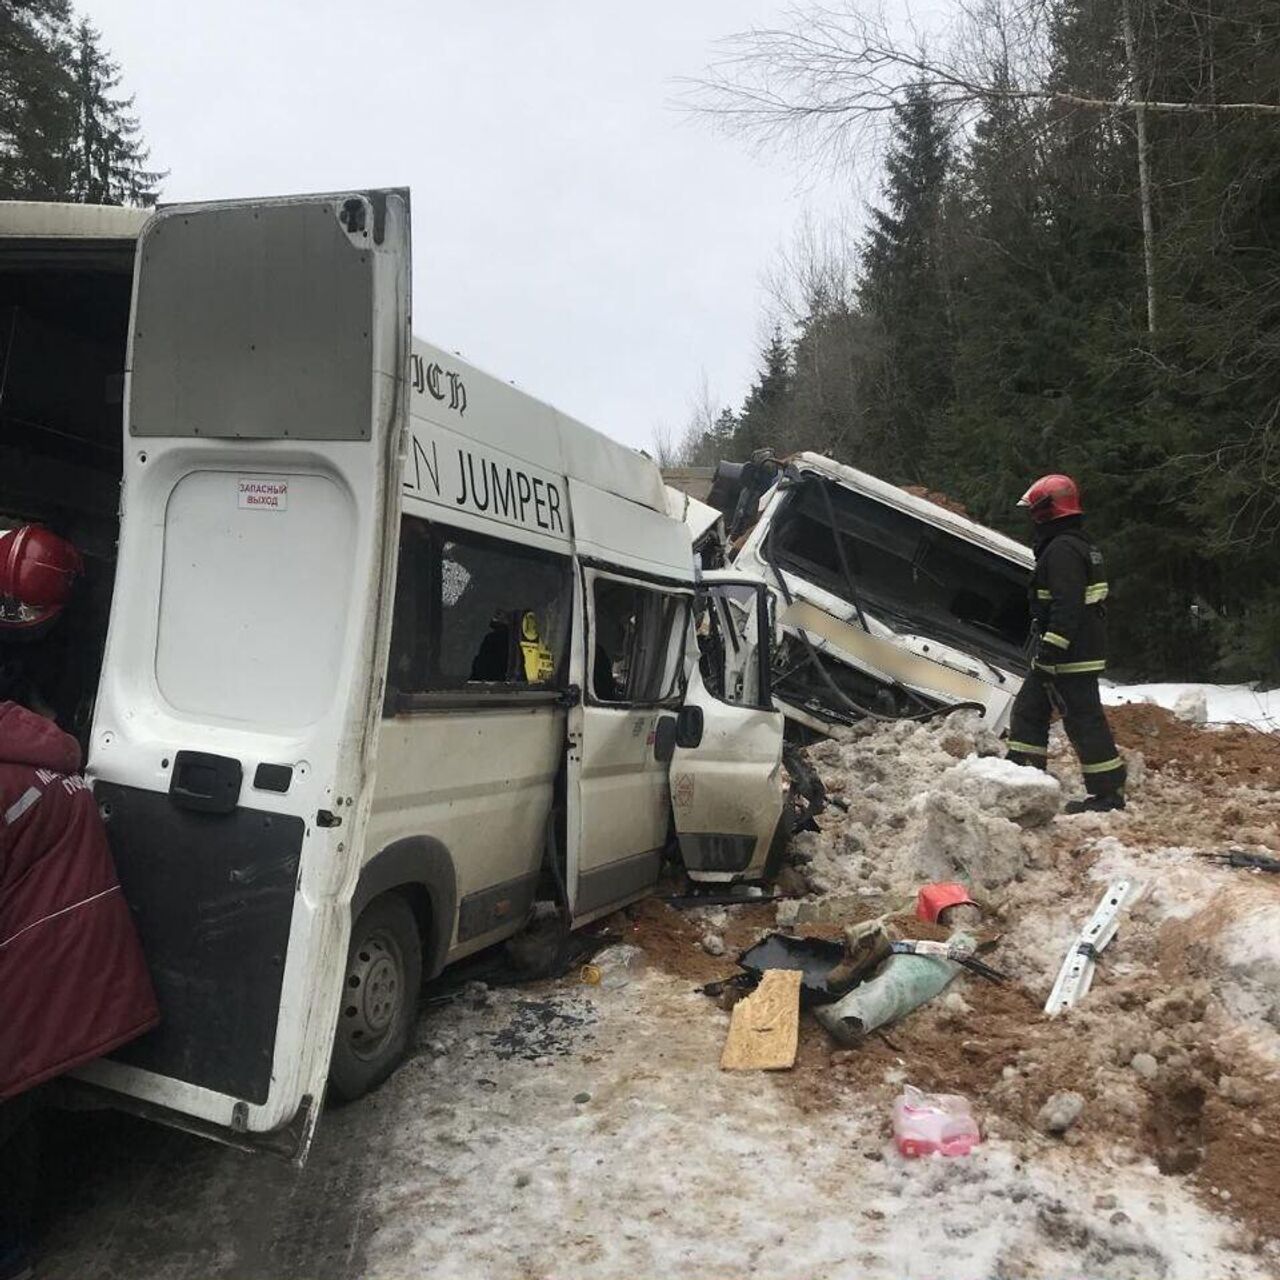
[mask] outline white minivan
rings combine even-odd
[[[767,592],[731,573],[696,575],[689,536],[652,461],[411,335],[409,193],[388,190],[134,210],[0,204],[0,524],[41,521],[78,544],[89,566],[80,598],[39,657],[41,692],[80,740],[161,1002],[161,1026],[80,1075],[113,1102],[242,1146],[304,1156],[327,1091],[354,1098],[389,1074],[407,1045],[420,983],[457,959],[519,932],[539,899],[555,900],[567,925],[590,922],[651,890],[673,830],[690,876],[710,882],[759,877],[782,846],[782,718],[771,702]]]

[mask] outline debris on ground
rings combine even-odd
[[[794,969],[776,969],[765,971],[756,990],[735,1004],[731,1014],[731,1022],[720,1065],[723,1070],[784,1070],[794,1065],[798,1046],[801,972]]]
[[[1048,1098],[1037,1114],[1037,1124],[1046,1134],[1059,1135],[1066,1133],[1079,1119],[1084,1109],[1085,1101],[1081,1094],[1073,1091],[1063,1091],[1054,1094]]]
[[[893,1102],[892,1116],[894,1141],[900,1154],[909,1159],[936,1154],[948,1157],[967,1156],[980,1141],[980,1131],[968,1100],[960,1095],[944,1094],[928,1094],[908,1084]]]
[[[868,1034],[896,1022],[942,992],[953,979],[963,972],[962,965],[946,956],[895,952],[876,972],[839,1000],[817,1010],[817,1019],[841,1044],[858,1045]]]
[[[882,921],[900,938],[947,939],[958,926],[978,933],[985,961],[1010,978],[1003,985],[955,975],[940,994],[852,1048],[835,1045],[816,1012],[803,1015],[796,1067],[776,1081],[795,1105],[818,1114],[862,1103],[887,1107],[906,1079],[927,1092],[959,1093],[981,1106],[990,1137],[1033,1153],[1055,1125],[1053,1149],[1088,1175],[1090,1161],[1174,1171],[1211,1207],[1280,1249],[1280,1003],[1280,881],[1209,854],[1280,856],[1280,738],[1250,728],[1192,724],[1157,706],[1133,705],[1109,710],[1130,771],[1129,806],[1124,812],[1054,817],[1051,805],[1085,790],[1070,749],[1056,728],[1048,774],[987,759],[988,735],[975,714],[961,710],[937,721],[860,724],[806,749],[832,804],[791,843],[790,860],[804,893],[768,908],[735,907],[722,927],[727,956],[710,958],[694,945],[703,931],[695,921],[682,928],[647,906],[632,923],[633,937],[661,970],[701,982],[724,982],[738,971],[734,957],[780,927],[790,936],[840,942],[848,930]],[[1088,999],[1051,1020],[1043,1012],[1064,958],[1105,891],[1122,879],[1132,886],[1114,938],[1099,959]],[[981,920],[929,922],[916,915],[922,886],[954,883],[981,907]]]
[[[1069,948],[1045,1006],[1046,1016],[1053,1017],[1076,1005],[1088,992],[1103,951],[1114,938],[1119,927],[1119,916],[1129,897],[1131,886],[1127,880],[1119,880],[1108,886],[1093,914]]]
[[[845,947],[839,943],[821,938],[803,938],[772,932],[741,954],[738,962],[745,972],[759,982],[769,970],[794,970],[800,973],[800,998],[803,1003],[812,1004],[831,1001],[844,989],[837,979],[834,983],[831,976],[846,960]]]

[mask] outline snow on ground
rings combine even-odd
[[[1181,698],[1202,694],[1207,702],[1207,722],[1248,724],[1267,731],[1280,730],[1280,689],[1261,690],[1249,685],[1230,685],[1167,683],[1123,685],[1102,681],[1103,704],[1111,706],[1150,702],[1173,711]]]
[[[487,1008],[456,1006],[423,1015],[419,1054],[373,1097],[326,1116],[316,1156],[303,1174],[138,1125],[111,1163],[99,1145],[97,1172],[48,1232],[40,1274],[46,1280],[85,1276],[169,1280],[343,1277],[348,1280],[559,1278],[617,1280],[659,1275],[902,1280],[1002,1278],[1121,1280],[1263,1280],[1270,1264],[1153,1165],[1100,1158],[1083,1164],[1055,1141],[990,1138],[969,1159],[906,1161],[888,1142],[886,1103],[901,1082],[900,1068],[870,1096],[856,1089],[818,1106],[791,1076],[718,1070],[728,1017],[680,979],[649,969],[618,985],[584,986],[573,980],[494,994]]]
[[[449,1056],[417,1063],[395,1082],[397,1095],[430,1096],[431,1106],[408,1123],[393,1125],[387,1158],[398,1174],[375,1200],[364,1274],[376,1278],[428,1273],[436,1280],[485,1276],[631,1277],[640,1275],[911,1278],[1001,1276],[1184,1277],[1264,1275],[1258,1262],[1226,1251],[1230,1232],[1149,1166],[1072,1168],[1055,1146],[992,1140],[965,1161],[905,1161],[886,1140],[886,1111],[857,1093],[830,1109],[805,1110],[803,1092],[768,1074],[720,1072],[717,1062],[729,1020],[686,984],[651,971],[619,989],[569,988],[559,1007],[582,1022],[548,1065],[539,1065],[536,1033],[526,1054],[494,1061],[493,1036],[518,1016],[526,997],[504,992],[484,1015],[443,1018],[436,1034],[455,1037]]]

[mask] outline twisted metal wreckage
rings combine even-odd
[[[715,470],[706,504],[686,497],[687,511],[704,568],[727,566],[768,587],[773,598],[778,643],[773,665],[773,695],[793,724],[819,736],[863,718],[927,718],[964,705],[974,706],[990,729],[1002,732],[1028,664],[1024,649],[1028,628],[1027,580],[1034,563],[1030,549],[942,505],[815,453],[802,452],[780,461],[767,453],[743,464],[721,463]]]
[[[705,503],[690,494],[673,494],[673,504],[691,525],[703,568],[730,568],[768,587],[773,615],[772,697],[788,719],[788,766],[797,789],[821,806],[821,786],[795,747],[863,719],[928,719],[961,707],[972,707],[991,731],[1002,733],[1029,663],[1024,650],[1029,624],[1027,581],[1034,562],[1029,548],[968,518],[960,511],[809,451],[778,460],[766,450],[745,463],[722,462],[714,469]]]

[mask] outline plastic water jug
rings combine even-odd
[[[946,1156],[968,1155],[981,1140],[979,1129],[968,1100],[960,1095],[928,1095],[908,1084],[893,1103],[893,1128],[896,1147],[903,1156],[911,1158],[934,1154]]]

